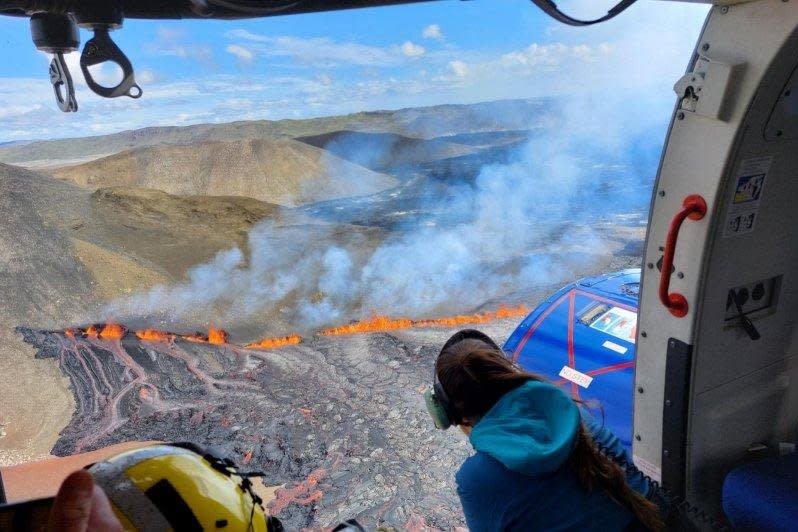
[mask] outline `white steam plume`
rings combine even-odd
[[[650,184],[656,170],[656,158],[648,159],[642,175],[632,175],[642,165],[629,157],[639,143],[654,152],[663,138],[670,97],[631,109],[629,102],[602,98],[563,102],[561,123],[517,148],[507,160],[483,166],[472,183],[449,186],[444,195],[424,200],[418,207],[438,214],[390,233],[375,247],[358,235],[335,236],[342,226],[328,224],[280,226],[272,221],[259,224],[248,234],[248,255],[236,248],[220,252],[212,261],[189,270],[187,282],[154,289],[114,303],[106,312],[116,317],[154,318],[174,323],[206,323],[210,320],[221,326],[242,326],[267,313],[278,309],[285,320],[300,331],[379,313],[416,316],[466,311],[516,291],[567,282],[610,252],[602,238],[587,222],[592,215],[615,209],[622,194],[602,194],[604,162],[627,167],[624,185]],[[369,204],[358,198],[357,205]]]

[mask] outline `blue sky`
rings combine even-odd
[[[76,52],[67,57],[78,86],[79,113],[63,115],[54,104],[47,73],[48,58],[32,46],[27,19],[0,17],[0,47],[4,56],[0,64],[0,141],[102,134],[141,127],[255,119],[301,118],[368,110],[525,97],[642,93],[673,101],[671,86],[683,71],[708,10],[705,6],[643,0],[612,22],[592,28],[569,28],[551,21],[527,0],[444,0],[413,5],[239,21],[125,21],[124,27],[111,35],[134,63],[144,95],[139,101],[126,98],[106,100],[92,94],[83,84]],[[593,0],[571,0],[557,3],[572,13],[588,15],[604,11],[612,2]],[[114,72],[104,68],[97,77],[110,80]],[[82,44],[92,34],[81,29]]]

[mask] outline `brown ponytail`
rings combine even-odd
[[[660,515],[658,506],[635,490],[628,484],[626,475],[623,469],[611,459],[604,455],[597,447],[585,426],[581,423],[576,444],[570,458],[570,462],[578,477],[580,482],[587,490],[591,490],[598,486],[611,498],[631,511],[638,520],[646,529],[659,531],[665,527]]]
[[[436,360],[436,374],[453,407],[464,422],[473,425],[494,406],[501,397],[531,380],[542,381],[546,379],[520,369],[498,349],[479,339],[467,338],[447,345]],[[582,422],[579,428],[576,444],[568,462],[574,470],[581,485],[589,491],[599,487],[612,499],[629,510],[645,528],[652,530],[662,530],[664,525],[661,519],[658,506],[633,489],[628,483],[624,470],[599,450]]]

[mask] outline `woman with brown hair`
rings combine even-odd
[[[618,438],[591,417],[587,411],[554,385],[533,374],[524,371],[509,360],[495,342],[479,331],[465,330],[457,333],[446,342],[436,361],[434,386],[425,396],[430,413],[439,429],[456,424],[467,435],[476,452],[463,463],[456,475],[457,487],[469,529],[473,531],[514,530],[626,530],[663,528],[659,507],[647,498],[652,488],[641,475],[627,476],[626,471],[599,450],[597,444],[612,454],[628,458]]]

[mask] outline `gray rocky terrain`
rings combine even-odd
[[[303,528],[321,529],[354,516],[370,529],[382,524],[403,529],[451,530],[465,525],[454,487],[454,472],[470,451],[465,437],[458,431],[438,432],[426,414],[421,393],[430,382],[435,355],[453,329],[424,329],[345,336],[309,338],[300,345],[265,351],[240,348],[234,345],[214,346],[183,341],[143,342],[129,332],[121,341],[65,337],[62,332],[21,330],[27,342],[36,347],[38,358],[55,362],[68,377],[77,407],[54,447],[55,454],[69,454],[129,440],[195,441],[233,458],[245,469],[264,471],[266,484],[284,486],[267,506],[291,531]],[[499,320],[481,328],[502,342],[515,325],[515,320]]]

